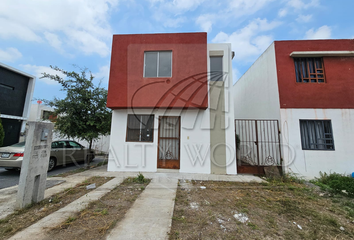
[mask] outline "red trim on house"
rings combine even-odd
[[[107,107],[113,109],[136,108],[195,108],[206,109],[208,104],[207,81],[207,33],[175,33],[173,34],[147,34],[113,35],[110,75],[107,103]],[[144,64],[144,51],[162,51],[167,50],[172,51],[172,77],[156,78],[143,78]]]
[[[296,82],[296,77],[295,73],[294,60],[289,54],[294,51],[354,51],[354,40],[302,40],[300,41],[275,41],[275,50],[280,102],[280,108],[354,108],[354,57],[323,57],[323,61],[325,70],[326,83],[300,83]]]

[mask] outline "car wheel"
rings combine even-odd
[[[52,157],[49,159],[48,170],[49,171],[53,170],[56,165],[56,159],[53,157]]]

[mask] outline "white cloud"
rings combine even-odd
[[[271,2],[275,0],[231,0],[229,3],[230,8],[237,11],[237,15],[249,15],[254,13],[258,11]]]
[[[250,62],[254,61],[254,58],[260,55],[273,41],[273,37],[269,35],[261,35],[260,33],[268,31],[277,27],[282,23],[277,21],[269,22],[265,19],[260,19],[258,18],[249,23],[247,26],[229,35],[223,32],[218,33],[212,42],[227,42],[232,44],[232,47],[236,54],[235,58],[244,62]]]
[[[3,17],[2,18],[1,9],[5,10],[2,8],[0,8],[0,23],[1,29],[0,34],[0,38],[8,39],[17,38],[21,40],[28,41],[42,42],[41,41],[41,37],[39,36],[32,30],[29,27],[16,22],[11,19],[7,19]]]
[[[213,21],[215,17],[214,15],[210,14],[204,14],[199,16],[196,21],[196,24],[200,26],[202,30],[206,32],[210,32],[212,29]]]
[[[65,78],[65,75],[46,66],[41,66],[26,64],[24,65],[19,65],[25,70],[23,71],[28,72],[33,75],[36,76],[36,81],[39,81],[45,83],[49,85],[58,85],[58,83],[56,81],[48,79],[47,78],[41,79],[42,75],[42,73],[46,73],[61,76],[59,77]]]
[[[51,46],[58,48],[62,42],[62,46],[67,46],[66,42],[74,43],[73,49],[77,48],[82,50],[88,47],[87,43],[81,38],[89,38],[88,43],[96,43],[89,46],[90,50],[84,50],[85,54],[97,53],[102,56],[107,56],[109,53],[109,48],[106,44],[111,40],[112,32],[109,22],[109,12],[118,4],[118,0],[98,0],[94,1],[78,0],[73,1],[71,0],[51,1],[37,0],[26,1],[16,0],[2,0],[0,11],[0,23],[1,29],[0,34],[0,38],[13,39],[18,39],[26,41],[33,41],[40,42],[44,40],[48,41]]]
[[[315,30],[314,29],[314,28],[311,29],[306,32],[305,39],[327,39],[331,38],[331,28],[329,26],[325,25]]]
[[[279,18],[280,17],[284,17],[288,14],[288,10],[286,9],[280,9],[278,13]]]
[[[173,0],[171,5],[169,6],[177,10],[183,12],[195,9],[197,7],[206,0]]]
[[[288,3],[289,6],[299,10],[303,9],[307,9],[311,7],[316,7],[320,5],[320,4],[319,0],[306,0],[306,3],[303,2],[303,0],[290,0]]]
[[[69,38],[68,43],[70,43],[73,47],[76,46],[83,52],[88,55],[95,53],[96,53],[103,57],[107,56],[109,53],[109,48],[106,43],[97,38],[90,33],[86,31],[74,30],[73,31],[69,30],[67,34]]]
[[[153,12],[153,19],[156,21],[161,23],[164,27],[169,28],[175,28],[180,27],[183,23],[187,21],[187,19],[181,15],[189,11],[193,11],[201,4],[206,0],[175,0],[171,1],[155,0],[149,0],[151,4],[151,12]]]
[[[110,64],[108,64],[100,67],[98,72],[97,73],[93,73],[93,76],[96,78],[94,79],[102,82],[102,84],[107,83],[108,83],[109,79]]]
[[[235,26],[235,20],[243,18],[247,16],[248,17],[253,14],[259,11],[265,7],[271,2],[276,0],[232,0],[228,2],[229,6],[225,8],[222,4],[225,3],[213,5],[213,12],[215,13],[211,13],[201,14],[196,20],[196,24],[200,26],[203,31],[210,32],[213,26],[218,22],[223,24],[223,25],[227,24],[231,21]],[[218,5],[223,7],[221,10],[218,10]]]
[[[0,62],[13,62],[22,57],[22,55],[18,50],[18,49],[10,47],[10,48],[3,49],[5,50],[0,49]]]
[[[206,0],[175,0],[171,1],[155,0],[150,0],[150,3],[153,5],[158,5],[157,7],[161,10],[170,12],[176,14],[181,14],[185,12],[194,10],[195,9]]]
[[[48,32],[44,32],[45,37],[51,46],[58,50],[62,50],[62,43],[58,36],[58,35]]]
[[[311,21],[312,17],[312,16],[311,14],[307,15],[304,15],[300,14],[296,20],[299,22],[304,23]]]

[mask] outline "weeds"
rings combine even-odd
[[[270,177],[266,179],[268,182],[274,185],[282,185],[294,183],[302,184],[306,181],[304,179],[294,173],[285,173],[287,174],[283,174],[280,178],[278,177]]]
[[[354,196],[354,178],[336,173],[331,173],[329,174],[320,172],[320,177],[315,179],[316,180],[309,181],[312,183],[320,187],[322,190],[330,192],[334,194],[348,195],[348,196],[353,198]]]
[[[67,224],[69,224],[75,221],[77,219],[74,217],[70,217],[64,222]]]
[[[252,229],[255,230],[258,228],[256,224],[250,222],[246,224]]]

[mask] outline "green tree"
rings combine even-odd
[[[42,73],[42,78],[48,78],[57,82],[62,86],[62,91],[66,91],[66,97],[62,99],[55,98],[49,101],[44,101],[50,106],[54,108],[55,124],[55,129],[60,133],[61,137],[76,138],[89,142],[89,153],[91,153],[92,143],[96,139],[101,135],[105,135],[109,134],[111,125],[111,110],[106,107],[107,95],[107,90],[101,87],[93,84],[94,75],[86,68],[79,68],[81,72],[70,71],[66,71],[55,66],[50,66],[53,70],[57,71],[66,76],[65,79],[57,75]],[[85,161],[85,165],[88,166],[90,161],[89,162],[88,156]]]
[[[2,124],[1,117],[0,119],[0,147],[3,146],[3,142],[5,135],[5,134]]]

